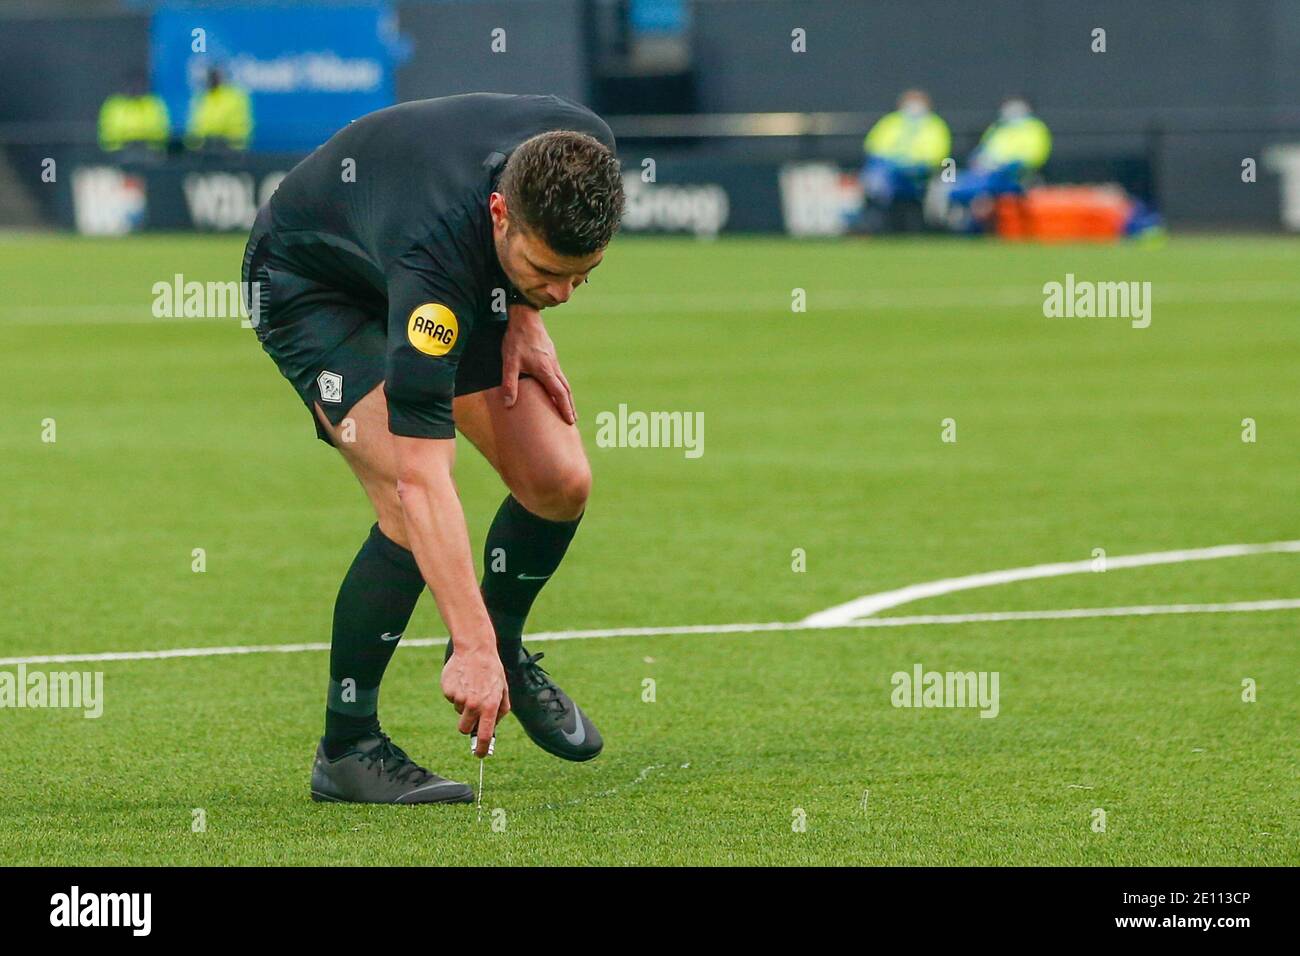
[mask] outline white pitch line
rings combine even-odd
[[[204,657],[273,653],[293,653],[329,650],[329,642],[313,642],[274,645],[226,646],[166,649],[160,650],[41,655],[24,657],[0,658],[0,666],[10,666],[20,664],[124,661]]]
[[[1093,560],[1083,560],[1021,567],[920,583],[899,589],[876,593],[821,611],[796,622],[781,622],[635,627],[544,632],[529,635],[529,642],[621,637],[743,633],[1003,621],[1060,619],[1186,613],[1221,613],[1296,609],[1300,603],[1293,600],[1141,606],[874,618],[870,614],[925,598],[1017,581],[1093,572]],[[292,653],[329,650],[329,642],[46,655],[0,658],[0,665],[125,661],[273,653]],[[1106,571],[1137,567],[1271,553],[1300,552],[1300,539],[1256,544],[1236,544],[1106,558]],[[402,645],[408,647],[445,646],[447,638],[407,639]]]
[[[1093,572],[1093,559],[1043,564],[975,574],[920,583],[898,589],[864,596],[810,615],[800,622],[807,625],[826,626],[843,625],[888,609],[919,600],[967,590],[1021,581]],[[1284,552],[1300,552],[1300,539],[1257,544],[1234,544],[1203,548],[1156,552],[1105,558],[1105,571],[1174,563]]]
[[[598,629],[540,632],[526,636],[529,643],[613,637],[740,634],[779,631],[825,630],[929,625],[1207,613],[1257,612],[1283,610],[1300,610],[1300,599],[1268,600],[1206,604],[1177,604],[971,613],[872,618],[829,624],[804,621]],[[297,644],[194,648],[0,658],[0,666],[63,663],[128,661],[274,653],[293,653],[330,650],[327,642]],[[424,647],[445,646],[447,638],[403,639],[401,647]]]

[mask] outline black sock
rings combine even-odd
[[[384,535],[376,524],[355,558],[339,590],[334,613],[324,741],[327,756],[334,759],[356,741],[379,731],[377,708],[379,684],[425,586],[413,554]]]
[[[486,608],[496,631],[500,656],[505,664],[513,663],[519,653],[525,619],[542,587],[559,566],[582,518],[560,522],[547,520],[528,511],[512,495],[507,497],[499,509],[487,534],[484,550],[484,573],[481,588]]]

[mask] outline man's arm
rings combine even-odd
[[[475,573],[463,510],[451,475],[455,454],[454,392],[457,367],[473,328],[475,313],[472,296],[453,276],[474,271],[456,268],[452,260],[437,265],[428,250],[414,247],[408,255],[392,262],[388,269],[388,344],[384,389],[397,460],[398,491],[409,545],[433,594],[455,650],[442,672],[441,688],[460,714],[459,730],[466,734],[477,728],[479,757],[485,756],[497,722],[509,709],[508,689],[497,649],[494,629],[483,603]]]
[[[454,654],[442,672],[442,690],[461,715],[459,730],[467,735],[477,727],[478,757],[485,757],[498,720],[509,711],[509,697],[504,672],[497,653],[495,633],[481,597],[474,568],[462,506],[452,478],[455,449],[454,439],[428,439],[394,435],[398,461],[398,489],[408,541],[421,571],[433,594],[454,646]]]

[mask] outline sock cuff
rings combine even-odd
[[[524,507],[511,493],[505,500],[505,507],[511,512],[512,516],[523,522],[534,522],[544,526],[567,529],[576,529],[582,519],[583,515],[569,521],[553,521],[535,514]]]
[[[376,714],[379,691],[379,687],[369,688],[356,687],[354,682],[345,688],[341,682],[331,678],[327,695],[327,710],[353,717],[366,717]]]
[[[375,549],[386,560],[401,570],[413,576],[423,578],[413,553],[395,542],[383,533],[378,523],[374,523],[366,547]]]

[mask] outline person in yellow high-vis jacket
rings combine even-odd
[[[1045,164],[1051,153],[1052,139],[1047,126],[1033,114],[1027,101],[1019,97],[1013,97],[1002,103],[998,118],[984,133],[971,159],[972,168],[986,170],[1005,169],[1013,165],[1018,172],[1035,172]]]
[[[162,150],[167,144],[170,134],[170,120],[168,110],[162,98],[150,92],[142,78],[132,77],[120,91],[109,96],[101,106],[98,121],[98,139],[102,150],[116,152],[131,147],[145,147],[151,150]]]
[[[969,167],[958,176],[948,197],[952,206],[957,212],[957,220],[965,220],[968,231],[978,231],[989,212],[990,200],[998,196],[1023,194],[1026,180],[1041,169],[1051,154],[1052,140],[1048,126],[1034,115],[1028,102],[1023,97],[1015,96],[1003,101],[996,121],[988,127],[970,158]],[[970,210],[969,214],[962,214],[963,207]]]
[[[247,148],[253,129],[253,119],[250,99],[246,92],[225,82],[220,70],[213,68],[208,71],[206,90],[191,101],[186,137],[186,145],[192,149],[217,146],[231,149],[242,150]]]
[[[918,204],[932,175],[950,155],[951,135],[947,123],[932,110],[930,98],[924,91],[914,89],[902,93],[897,110],[878,120],[864,139],[865,162],[860,175],[869,208],[878,220],[900,202]]]

